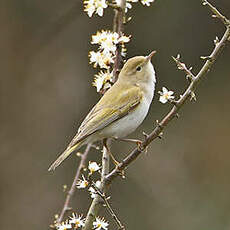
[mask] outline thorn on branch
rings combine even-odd
[[[66,207],[66,211],[71,211],[72,209],[72,207]]]
[[[116,69],[115,74],[118,75],[119,75],[119,74],[121,70],[122,69]]]
[[[144,139],[145,141],[148,137],[148,133],[147,135],[143,130],[142,134],[144,135]]]
[[[177,118],[181,117],[180,116],[179,113],[176,113],[175,116]]]
[[[220,41],[218,37],[216,35],[216,39],[215,37],[214,42],[215,46],[217,46],[218,45]]]
[[[157,127],[161,129],[163,128],[160,123],[159,120],[156,120]]]
[[[194,92],[192,90],[190,93],[190,101],[195,101],[196,102],[197,98],[196,100],[196,96]]]
[[[145,149],[145,148],[142,144],[142,143],[137,146],[137,147],[139,151],[143,152]]]
[[[51,224],[48,226],[52,229],[56,229],[56,224]]]
[[[169,99],[168,101],[173,105],[176,106],[178,105],[178,101],[177,101],[173,99]]]
[[[186,79],[190,82],[194,81],[193,80],[193,77],[190,75],[186,75]]]
[[[230,25],[230,20],[229,20],[216,9],[218,8],[216,8],[210,3],[206,0],[202,0],[202,4],[205,6],[207,5],[214,15],[212,15],[212,17],[219,18],[226,27],[229,27]]]
[[[76,155],[78,157],[82,157],[82,153],[81,152],[77,152]]]
[[[131,16],[126,19],[124,17],[123,21],[124,26],[125,25],[129,22],[131,21],[132,17]]]
[[[100,147],[94,144],[92,144],[91,147],[97,150],[100,150]]]
[[[205,60],[213,61],[213,58],[210,56],[200,56],[200,59]]]
[[[67,185],[65,185],[67,184],[63,185],[63,192],[66,192],[67,190]]]
[[[147,154],[148,152],[148,147],[150,146],[146,146],[145,148],[145,152],[143,153]]]
[[[205,5],[207,5],[207,1],[206,0],[202,0],[202,4]]]
[[[178,69],[184,71],[186,74],[186,79],[190,80],[188,81],[193,81],[195,78],[194,74],[191,72],[192,68],[193,67],[187,68],[187,67],[184,62],[183,64],[180,60],[180,54],[178,54],[176,58],[172,56],[172,59],[176,62],[177,66]]]
[[[158,136],[159,139],[162,139],[163,137],[163,132],[161,132]]]
[[[146,141],[149,137],[150,136],[143,131],[142,133],[144,136],[144,141]],[[148,150],[148,146],[145,146],[144,150],[143,151],[145,150],[145,154],[147,154]]]

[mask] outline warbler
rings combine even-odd
[[[152,56],[157,52],[153,51],[147,56],[136,56],[127,60],[120,72],[117,82],[103,95],[97,104],[93,107],[80,126],[77,133],[66,149],[49,168],[49,171],[54,170],[58,166],[74,151],[75,151],[85,144],[91,143],[108,138],[122,138],[133,132],[143,121],[147,114],[154,95],[155,86],[156,80],[155,71],[151,61]]]

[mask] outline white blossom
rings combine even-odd
[[[94,35],[92,35],[91,45],[92,44],[97,44],[100,46],[99,49],[106,53],[110,52],[114,54],[115,54],[116,49],[117,47],[115,46],[119,43],[123,44],[129,42],[130,40],[130,36],[121,35],[119,38],[119,34],[115,32],[106,31],[102,30],[103,31],[96,31],[98,32]]]
[[[93,187],[91,187],[87,190],[89,190],[91,198],[94,199],[95,198],[97,193]],[[97,181],[95,184],[96,187],[100,189],[101,183],[100,181]]]
[[[140,1],[138,0],[126,0],[125,14],[126,12],[127,14],[128,9],[131,9],[132,8],[132,4],[130,3],[134,3]],[[120,5],[118,3],[116,4]],[[118,2],[118,0],[116,1]]]
[[[78,189],[85,188],[87,187],[89,183],[82,174],[82,179],[84,180],[79,179],[76,185]]]
[[[94,63],[93,67],[94,65],[95,69],[98,65],[101,69],[102,68],[108,69],[110,66],[110,64],[114,62],[112,54],[109,52],[105,52],[97,51],[99,52],[92,51],[91,50],[89,54],[90,58],[90,63]]]
[[[105,38],[106,40],[107,33],[108,32],[103,30],[101,31],[96,31],[98,32],[94,35],[92,35],[92,39],[91,44],[101,44],[101,43]]]
[[[96,13],[100,16],[103,16],[103,9],[106,8],[107,8],[108,4],[107,6],[106,0],[95,0]]]
[[[101,31],[97,31],[96,35],[94,35],[93,34],[91,43],[93,44],[97,44],[100,45],[100,50],[103,50],[105,52],[110,52],[115,53],[116,49],[116,45],[118,42],[119,34],[115,32],[105,31],[101,30],[103,31],[99,32]]]
[[[115,54],[116,49],[117,49],[116,45],[118,42],[117,43],[117,38],[115,38],[115,36],[111,34],[107,35],[107,38],[101,42],[100,49],[106,52],[107,54],[107,52],[111,52],[111,53]]]
[[[92,174],[100,169],[100,166],[95,162],[89,162],[88,168],[90,172],[90,174]]]
[[[93,17],[92,16],[94,12],[100,16],[103,16],[103,13],[104,9],[108,7],[107,2],[106,4],[106,0],[85,0],[84,2],[85,6],[84,11],[86,11],[89,17]]]
[[[128,36],[122,35],[118,40],[118,42],[125,43],[129,42],[130,40],[130,36]]]
[[[131,3],[130,3],[126,1],[125,13],[126,13],[129,11],[127,10],[132,8],[132,7]]]
[[[89,1],[84,1],[85,6],[84,11],[86,11],[89,17],[93,17],[92,16],[95,10],[96,9],[94,4],[94,0],[87,0]]]
[[[71,224],[68,223],[68,221],[64,222],[62,224],[58,224],[56,228],[58,230],[64,230],[71,229],[72,228]]]
[[[101,229],[107,230],[108,228],[108,224],[109,226],[108,222],[105,221],[104,217],[100,218],[101,217],[96,217],[96,221],[93,222],[93,226],[95,230],[103,230]]]
[[[74,225],[74,228],[77,229],[77,228],[82,227],[86,224],[84,224],[84,219],[82,219],[82,216],[84,215],[78,215],[80,216],[76,215],[78,214],[72,213],[72,217],[70,217],[70,219],[69,223]]]
[[[112,71],[111,73],[108,69],[106,72],[100,71],[100,73],[96,74],[94,80],[93,84],[92,82],[93,86],[95,86],[97,88],[97,92],[101,92],[100,91],[103,87],[106,82],[110,80],[113,76]]]
[[[143,5],[150,6],[150,3],[154,2],[156,0],[141,0],[141,2]]]
[[[175,98],[173,95],[174,93],[173,91],[169,91],[166,87],[162,87],[162,92],[159,91],[158,94],[159,92],[160,96],[159,101],[164,104],[169,100],[171,100]]]

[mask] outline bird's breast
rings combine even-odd
[[[155,77],[155,73],[153,68],[151,64],[150,68],[151,67],[150,75],[147,82],[141,82],[139,86],[143,92],[143,96],[141,101],[137,107],[129,112],[128,114],[116,121],[112,123],[108,126],[102,130],[100,131],[99,136],[104,137],[117,137],[121,138],[126,136],[135,131],[138,126],[142,123],[145,118],[147,114],[154,95],[155,85],[156,80]]]
[[[114,122],[110,125],[101,131],[103,136],[111,137],[112,136],[122,138],[120,137],[124,137],[135,131],[138,126],[142,123],[146,116],[148,112],[150,105],[151,101],[145,97],[144,96],[140,104],[134,109],[127,114],[127,115],[120,119]]]

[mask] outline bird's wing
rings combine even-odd
[[[93,108],[83,121],[79,129],[77,134],[74,138],[69,145],[69,147],[81,141],[90,135],[104,128],[109,125],[113,122],[118,120],[123,117],[136,108],[136,107],[141,101],[143,95],[139,87],[134,87],[128,88],[127,86],[127,90],[122,90],[122,93],[113,95],[113,89],[109,90]],[[111,94],[114,97],[110,97]],[[108,100],[109,97],[112,100]]]

